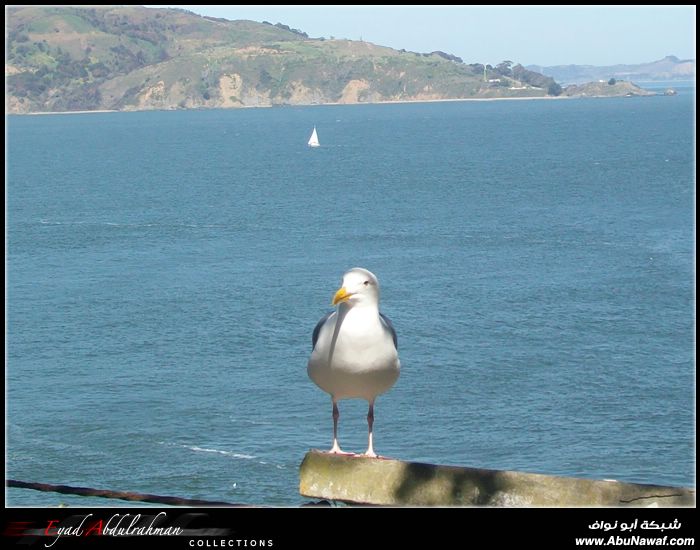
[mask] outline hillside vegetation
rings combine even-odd
[[[649,96],[658,95],[654,92],[645,90],[630,82],[611,79],[608,81],[591,82],[584,84],[567,86],[564,90],[564,95],[568,97],[616,97],[623,96],[627,97],[638,96]]]
[[[419,53],[393,49],[359,41],[310,38],[303,32],[279,23],[225,20],[199,16],[185,10],[135,7],[15,7],[6,10],[6,112],[24,113],[45,111],[179,109],[472,98],[541,97],[563,92],[552,78],[507,62],[496,67],[464,63],[461,59],[443,52]]]

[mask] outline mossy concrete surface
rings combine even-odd
[[[348,455],[338,455],[312,450],[306,454],[300,468],[300,494],[307,497],[375,505],[404,506],[476,506],[517,507],[634,506],[638,507],[695,506],[695,489],[628,483],[611,480],[595,480],[519,472],[491,470],[408,462],[398,460]]]

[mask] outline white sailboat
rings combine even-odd
[[[317,133],[316,128],[314,125],[313,131],[310,138],[308,142],[308,146],[311,147],[319,147],[320,145]]]

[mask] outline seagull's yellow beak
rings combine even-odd
[[[332,305],[334,306],[340,303],[348,300],[352,295],[352,293],[348,293],[345,287],[341,287],[335,294],[332,301]]]

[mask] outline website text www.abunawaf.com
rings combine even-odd
[[[667,536],[659,537],[627,536],[625,537],[618,535],[611,535],[608,537],[584,537],[576,538],[576,545],[579,546],[695,546],[695,538],[671,537]]]

